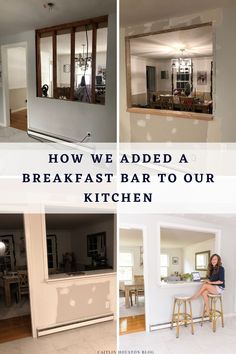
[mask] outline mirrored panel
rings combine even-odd
[[[53,97],[53,38],[52,36],[48,36],[46,37],[40,38],[40,48],[41,70],[41,84],[42,96],[45,97]]]
[[[57,98],[64,99],[70,99],[70,90],[71,56],[71,36],[70,32],[65,34],[58,34],[57,37],[57,42],[56,46],[57,50],[57,85],[56,92]]]

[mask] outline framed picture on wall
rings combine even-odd
[[[197,84],[200,85],[207,85],[207,71],[197,71]]]
[[[172,257],[172,265],[179,265],[179,257]]]

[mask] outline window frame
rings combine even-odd
[[[101,28],[108,28],[108,15],[104,15],[106,16],[102,16],[90,19],[49,27],[35,30],[36,56],[36,96],[41,98],[58,99],[57,94],[57,36],[58,32],[65,31],[69,31],[71,36],[70,51],[70,56],[71,60],[70,65],[71,68],[70,73],[70,98],[65,101],[76,101],[74,92],[75,72],[75,63],[74,59],[75,55],[75,32],[83,31],[86,26],[88,30],[92,30],[92,52],[91,54],[92,58],[91,99],[91,103],[95,104],[96,102],[95,82],[96,78],[96,60],[97,38],[97,30]],[[41,71],[40,38],[47,36],[52,36],[53,69],[53,97],[43,97],[42,92]]]
[[[131,82],[132,78],[131,71],[131,57],[130,40],[132,39],[144,37],[159,34],[181,31],[197,28],[209,26],[213,27],[213,22],[205,22],[200,24],[185,26],[177,27],[164,30],[155,31],[139,34],[125,36],[125,58],[126,80],[126,94],[127,108],[127,112],[132,113],[137,113],[150,115],[163,116],[170,116],[178,118],[182,118],[195,119],[209,121],[213,120],[214,114],[214,108],[215,98],[216,97],[212,98],[213,104],[213,113],[204,113],[181,111],[167,110],[151,108],[144,108],[132,106],[132,87]],[[214,47],[213,50],[213,64],[215,68],[214,62],[215,64]],[[213,47],[214,45],[214,39],[213,41]],[[214,90],[211,91],[214,93]]]
[[[129,265],[125,265],[119,264],[119,278],[120,276],[120,270],[121,268],[130,269],[131,271],[131,279],[122,280],[120,281],[124,281],[128,282],[133,280],[134,272],[134,254],[133,250],[120,250],[119,253],[119,257],[121,260],[121,253],[126,254],[130,254],[131,256],[131,264]],[[121,264],[121,261],[120,262]]]

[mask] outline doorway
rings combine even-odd
[[[146,80],[147,98],[147,104],[148,104],[152,101],[152,97],[153,95],[156,91],[156,67],[154,66],[146,66]]]
[[[2,46],[3,77],[3,84],[4,106],[4,120],[5,126],[24,131],[27,131],[28,124],[27,119],[28,115],[27,108],[27,58],[26,43],[21,43],[23,44],[19,44]]]
[[[134,228],[132,229],[124,229],[120,229],[120,238],[119,261],[119,304],[120,326],[120,335],[137,332],[145,331],[145,301],[144,278],[143,247],[143,230]]]
[[[0,343],[22,338],[32,336],[31,323],[30,298],[28,280],[27,260],[25,236],[24,228],[23,215],[21,214],[0,214],[0,297]]]

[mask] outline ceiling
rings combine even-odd
[[[132,247],[142,246],[143,244],[143,235],[142,230],[138,229],[123,229],[123,228],[119,230],[119,237],[120,247],[129,246],[129,247],[134,246]]]
[[[144,23],[152,22],[160,20],[167,19],[175,17],[183,16],[196,13],[221,7],[225,7],[233,1],[229,0],[187,0],[189,1],[183,0],[174,1],[172,0],[138,0],[120,0],[120,22],[122,27],[126,27]]]
[[[216,234],[205,232],[199,232],[192,230],[177,229],[171,228],[161,228],[161,248],[182,248],[190,245],[212,239],[214,239],[215,235]]]
[[[44,4],[48,2],[44,0],[0,0],[0,36],[8,35],[55,25],[96,17],[116,12],[116,0],[52,0],[56,7],[51,11],[44,8]]]
[[[185,30],[177,31],[158,34],[136,38],[130,40],[131,55],[153,59],[165,59],[176,58],[182,56],[181,49],[184,49],[184,57],[204,57],[213,55],[212,32],[212,26],[205,26],[203,27],[196,28]]]

